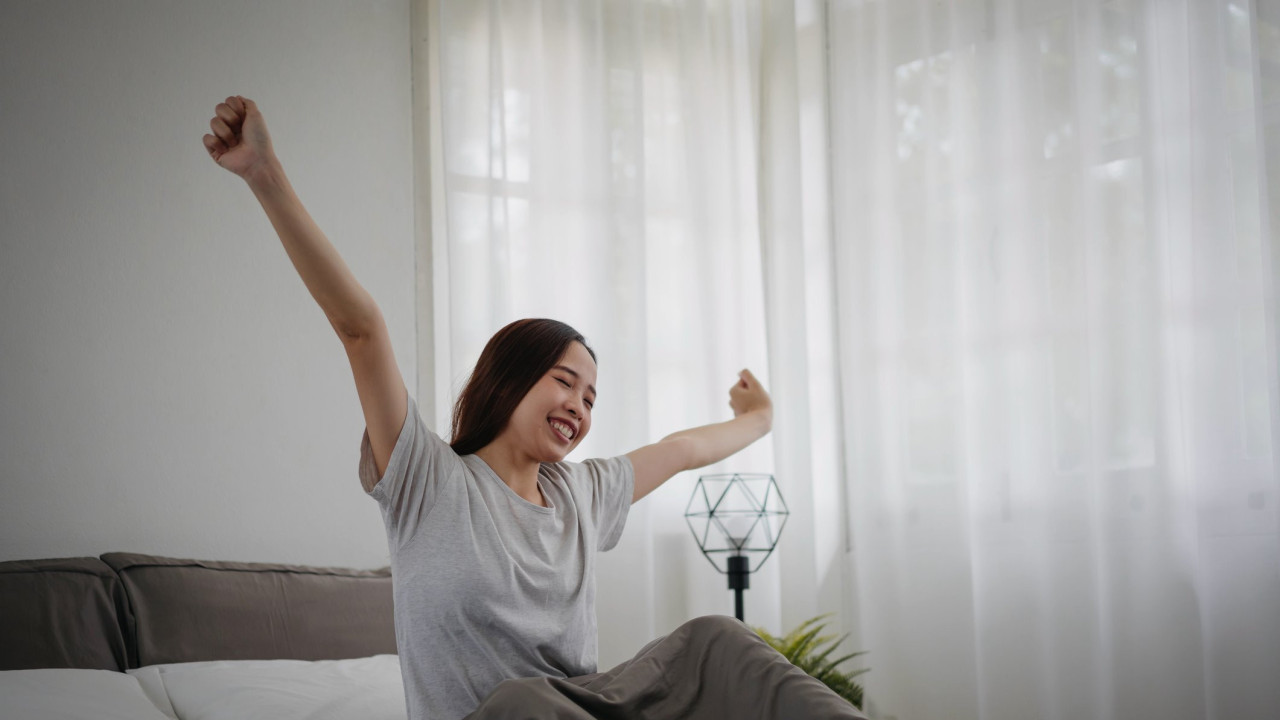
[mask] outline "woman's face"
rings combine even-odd
[[[595,401],[596,366],[588,351],[581,343],[573,342],[558,361],[526,394],[513,413],[503,433],[523,451],[539,462],[559,462],[578,445],[590,429],[592,407]]]

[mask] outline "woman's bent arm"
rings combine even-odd
[[[407,412],[406,390],[394,357],[386,324],[372,296],[362,287],[296,195],[272,147],[264,119],[253,101],[235,95],[217,106],[210,124],[213,135],[204,135],[204,144],[211,157],[221,166],[244,179],[264,209],[296,271],[342,341],[348,355],[366,423],[379,478],[385,470]]]
[[[668,436],[656,443],[637,449],[627,455],[633,466],[635,477],[633,504],[679,472],[698,468],[718,462],[743,449],[770,431],[772,420],[772,407],[770,398],[758,381],[748,370],[742,370],[739,380],[730,390],[730,404],[736,414],[732,420],[684,430]]]

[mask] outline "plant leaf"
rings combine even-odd
[[[867,672],[870,668],[860,668],[847,672],[839,669],[839,665],[855,657],[868,654],[864,651],[849,653],[832,660],[828,659],[849,636],[847,633],[839,636],[822,634],[827,625],[824,621],[831,614],[824,614],[805,621],[781,638],[772,635],[762,628],[752,628],[763,640],[803,671],[827,685],[830,689],[857,707],[861,708],[863,697],[863,688],[853,679]]]
[[[817,637],[825,627],[821,625],[812,629],[790,642],[787,647],[787,652],[782,653],[794,663],[797,658],[803,658],[810,652],[810,648]]]

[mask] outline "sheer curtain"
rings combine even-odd
[[[1277,539],[1280,414],[1276,347],[1280,170],[1280,4],[1271,0],[959,1],[949,2],[832,2],[829,8],[832,167],[846,443],[859,641],[869,654],[868,694],[879,716],[904,718],[1280,718],[1280,544]]]
[[[814,33],[812,2],[807,35],[797,38],[792,4],[730,1],[678,2],[621,0],[421,0],[414,5],[415,101],[419,117],[420,261],[422,294],[419,399],[439,429],[447,428],[448,408],[488,337],[509,320],[533,315],[559,318],[582,330],[600,357],[600,391],[591,434],[571,459],[623,453],[682,428],[729,419],[728,392],[740,368],[751,368],[779,398],[773,442],[761,442],[722,465],[679,476],[632,509],[620,547],[601,558],[598,603],[602,667],[629,657],[646,642],[696,615],[733,612],[726,581],[700,554],[682,516],[698,474],[731,471],[776,473],[793,513],[777,555],[754,576],[746,599],[747,621],[779,631],[815,614],[844,610],[843,517],[838,470],[832,287],[824,176],[814,192],[802,193],[802,184],[826,152],[800,131],[826,118],[819,82],[798,83],[799,66],[822,68],[824,37]],[[816,296],[822,309],[814,332],[802,308]],[[817,213],[819,234],[803,230],[804,217]],[[805,267],[822,264],[819,282],[808,282]],[[806,256],[799,247],[806,239],[826,253]]]
[[[1280,372],[1276,354],[1280,164],[1280,0],[701,0],[419,0],[414,4],[421,233],[420,395],[443,429],[450,401],[489,334],[516,316],[551,315],[580,327],[601,355],[600,401],[583,456],[621,453],[676,429],[726,418],[725,393],[738,367],[755,368],[775,396],[774,436],[717,469],[776,472],[793,512],[778,551],[747,593],[748,621],[779,630],[824,611],[866,651],[869,708],[880,718],[1280,718]],[[622,544],[602,563],[599,602],[602,665],[613,663],[690,616],[730,610],[724,581],[698,554],[681,517],[696,474],[688,473],[634,508]]]

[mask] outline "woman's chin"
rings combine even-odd
[[[562,462],[572,450],[572,445],[565,447],[552,447],[545,453],[542,462]]]

